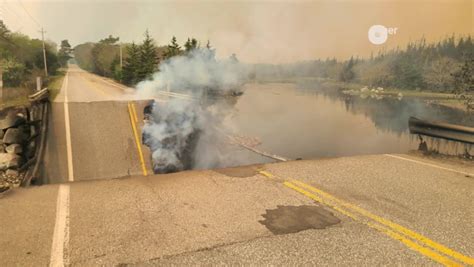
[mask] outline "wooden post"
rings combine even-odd
[[[38,76],[36,79],[36,91],[40,91],[42,88],[42,84],[41,77]]]

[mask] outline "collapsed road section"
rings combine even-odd
[[[66,123],[70,123],[71,134],[72,160],[74,171],[74,181],[109,179],[125,177],[142,174],[142,166],[140,158],[137,152],[136,144],[131,125],[127,106],[129,102],[119,101],[101,101],[99,102],[70,102],[68,105],[70,120]],[[59,183],[66,182],[68,177],[65,130],[64,107],[63,103],[53,102],[49,128],[44,166],[41,170],[41,179],[43,183]],[[144,150],[145,166],[151,166],[147,161],[149,157],[146,150]],[[137,108],[142,108],[141,101],[136,101]],[[139,113],[138,122],[142,119]]]

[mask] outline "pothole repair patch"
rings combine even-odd
[[[255,176],[262,167],[261,165],[255,165],[251,166],[246,166],[227,168],[213,170],[221,174],[232,177],[236,177],[243,178]]]
[[[309,205],[303,205],[301,206],[277,206],[277,208],[272,210],[266,210],[266,214],[261,215],[265,218],[259,222],[267,227],[273,234],[277,235],[295,233],[305,230],[312,229],[323,229],[336,224],[340,223],[340,219],[333,215],[333,214],[322,207]]]

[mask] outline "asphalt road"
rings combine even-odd
[[[136,110],[137,119],[135,123],[138,136],[142,136],[140,124],[143,118],[144,101],[138,101],[134,95],[132,90],[114,82],[81,70],[76,65],[71,65],[60,93],[52,104],[46,154],[42,177],[43,183],[56,183],[60,182],[115,178],[143,174],[135,137],[131,123],[129,106],[132,102]],[[149,153],[147,147],[141,147],[145,166],[150,172]],[[68,155],[68,148],[70,152],[70,161]]]
[[[150,175],[148,150],[137,143],[143,103],[131,97],[128,89],[71,66],[59,97],[53,103],[43,175],[48,184],[16,189],[0,196],[0,257],[2,266],[49,266],[140,265],[252,264],[257,265],[427,265],[474,265],[474,230],[473,222],[474,163],[443,158],[429,158],[414,154],[361,156],[279,163],[216,170],[190,171],[164,175]]]
[[[454,262],[468,265],[474,255],[474,240],[472,196],[474,191],[474,168],[471,164],[424,158],[414,155],[376,155],[306,161],[298,161],[209,171],[190,171],[165,175],[47,185],[17,189],[4,196],[0,202],[2,233],[0,241],[0,257],[4,266],[18,265],[27,266],[47,265],[63,260],[65,264],[84,266],[126,264],[137,265],[254,264],[303,265],[394,265],[427,266]],[[324,191],[328,195],[317,193],[313,189]]]

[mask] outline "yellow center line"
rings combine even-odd
[[[353,212],[378,223],[367,222],[363,222],[367,225],[382,232],[390,237],[400,241],[408,247],[442,264],[449,266],[457,266],[459,264],[425,247],[429,247],[455,259],[473,266],[474,260],[471,258],[444,246],[424,236],[395,223],[371,213],[357,206],[339,199],[317,188],[296,180],[286,181],[282,184],[322,204],[326,205],[343,214],[355,220],[361,221]],[[277,177],[266,171],[260,171],[261,174],[267,177]],[[422,246],[405,237],[405,236],[414,240],[422,244]],[[351,212],[347,211],[346,209],[353,211]],[[307,190],[314,192],[312,193],[305,190]]]
[[[473,265],[474,263],[474,259],[471,258],[453,250],[426,237],[400,225],[383,218],[371,213],[368,211],[350,203],[346,202],[331,195],[321,190],[309,185],[299,181],[293,180],[292,182],[310,190],[336,202],[343,206],[361,214],[362,215],[388,227],[422,243],[438,251],[468,264]]]
[[[432,250],[422,246],[387,228],[380,225],[376,223],[369,222],[365,222],[356,215],[342,208],[332,204],[320,197],[297,186],[290,182],[284,182],[283,184],[288,187],[318,202],[325,205],[330,207],[335,210],[351,218],[356,221],[363,223],[368,226],[379,231],[393,239],[397,240],[401,242],[408,247],[432,259],[446,266],[462,266],[454,261],[437,253]]]
[[[262,170],[260,171],[259,172],[259,173],[267,177],[268,178],[275,178],[273,177],[275,176],[270,173]]]
[[[135,118],[135,122],[138,123],[138,118],[134,102],[131,102],[131,105],[134,118]]]
[[[133,110],[134,108],[132,103],[129,102],[128,105],[128,110],[130,118],[131,124],[132,124],[132,128],[134,135],[141,164],[142,170],[144,176],[147,176],[147,170],[145,164],[143,153],[142,151],[140,139],[137,131],[136,122],[136,116],[134,119]]]

